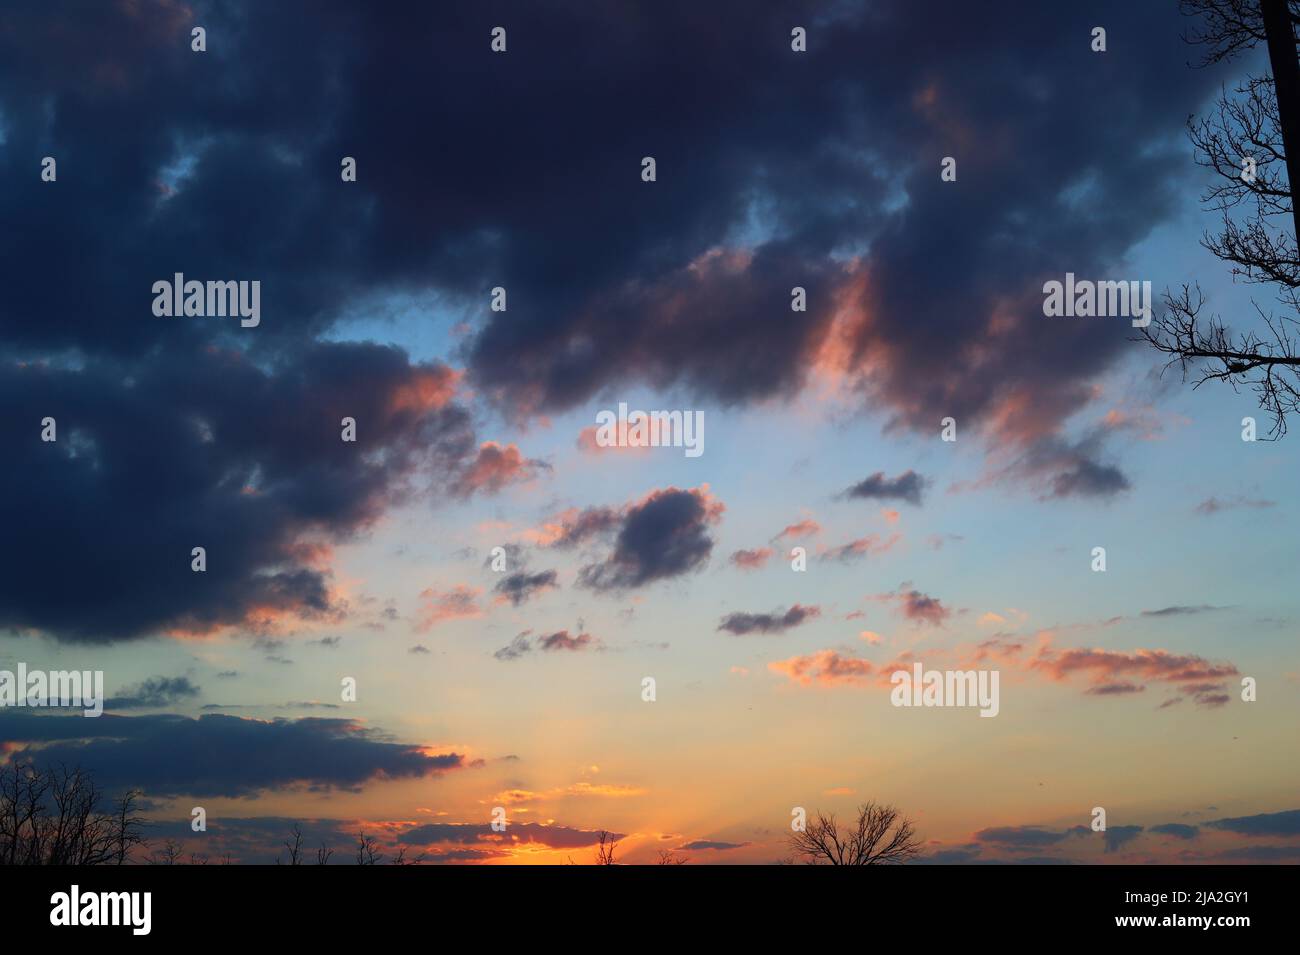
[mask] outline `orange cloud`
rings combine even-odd
[[[440,593],[432,587],[426,589],[419,594],[424,603],[416,628],[418,632],[425,632],[434,626],[447,620],[462,618],[472,618],[482,616],[483,612],[477,603],[477,597],[482,594],[482,588],[472,588],[465,585],[457,585],[450,591]]]
[[[773,548],[763,547],[755,549],[744,549],[735,551],[729,559],[732,564],[744,570],[762,569],[774,554]]]
[[[488,440],[481,445],[476,459],[459,477],[451,489],[455,495],[466,497],[481,491],[496,493],[508,485],[533,480],[541,470],[549,467],[543,462],[525,458],[514,443],[504,446]]]
[[[1240,675],[1236,666],[1230,663],[1215,663],[1197,655],[1172,653],[1168,650],[1139,648],[1128,652],[1087,648],[1053,648],[1051,632],[1043,632],[1031,653],[1025,642],[993,638],[969,647],[928,651],[925,658],[955,669],[969,669],[991,664],[1032,676],[1042,675],[1053,683],[1067,682],[1078,673],[1089,677],[1086,695],[1123,695],[1141,693],[1146,687],[1132,681],[1144,680],[1172,685],[1204,706],[1220,706],[1227,702],[1225,679]],[[802,685],[823,685],[888,686],[892,672],[910,667],[917,657],[906,651],[889,663],[881,666],[839,650],[829,649],[768,663],[768,669]]]
[[[1220,680],[1240,674],[1233,664],[1215,664],[1197,655],[1172,653],[1162,649],[1139,649],[1128,652],[1083,648],[1057,650],[1044,645],[1027,665],[1029,669],[1044,673],[1051,679],[1058,681],[1066,680],[1077,673],[1089,673],[1094,683],[1110,683],[1121,677],[1130,676],[1171,683]]]
[[[929,624],[940,628],[955,612],[938,599],[913,588],[910,582],[900,584],[899,591],[875,595],[872,599],[895,604],[898,611],[909,621]]]
[[[874,665],[868,660],[846,656],[836,650],[822,650],[810,655],[794,656],[785,660],[769,662],[768,667],[772,672],[782,674],[803,685],[818,684],[866,684],[876,671]]]
[[[810,518],[788,525],[773,538],[773,542],[788,538],[793,539],[799,539],[814,536],[821,532],[821,525],[816,521]]]
[[[420,414],[445,407],[454,397],[461,373],[442,366],[430,368],[421,368],[412,373],[409,380],[392,390],[388,402],[388,413],[414,412]]]

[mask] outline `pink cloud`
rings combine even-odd
[[[453,619],[480,617],[483,613],[476,600],[482,593],[481,588],[474,588],[464,585],[457,585],[450,591],[440,592],[430,586],[420,593],[423,604],[416,627],[418,632],[424,632],[445,621]]]
[[[514,443],[504,446],[492,441],[482,443],[474,461],[467,467],[453,484],[452,493],[464,498],[479,492],[496,493],[508,485],[530,481],[541,471],[550,468],[542,461],[525,459]]]
[[[735,551],[730,558],[730,562],[741,569],[748,570],[760,569],[765,566],[774,554],[773,548],[762,547],[762,548]]]
[[[773,538],[773,542],[785,539],[795,540],[814,536],[822,531],[819,523],[813,519],[808,518],[786,526]]]

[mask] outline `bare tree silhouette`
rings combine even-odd
[[[660,850],[658,856],[656,864],[663,866],[677,866],[687,864],[690,860],[686,857],[677,855],[676,850]]]
[[[289,858],[288,865],[301,865],[303,856],[302,853],[303,833],[299,824],[295,823],[292,830],[292,841],[287,841],[283,844],[289,852]],[[279,856],[276,857],[276,865],[282,864]]]
[[[135,810],[140,793],[131,790],[106,807],[106,795],[81,768],[69,770],[63,765],[42,769],[22,761],[0,766],[0,865],[120,865],[129,861],[132,851],[142,843],[143,820]]]
[[[815,818],[804,830],[792,833],[789,840],[795,856],[808,864],[855,865],[901,864],[910,861],[919,854],[922,842],[916,837],[913,824],[894,807],[869,802],[859,807],[856,823],[841,830],[834,814],[817,813]]]
[[[149,865],[180,865],[184,852],[183,846],[171,838],[167,838],[162,845],[151,848],[144,862]]]
[[[407,848],[402,845],[390,864],[397,865],[420,865],[427,859],[427,853],[423,852],[413,857],[407,857]]]
[[[379,851],[379,845],[376,839],[359,832],[355,857],[357,865],[377,865],[382,859],[385,854]]]
[[[616,865],[615,853],[618,843],[609,832],[602,830],[599,835],[599,841],[596,851],[595,865]]]
[[[1166,370],[1175,366],[1196,388],[1208,381],[1222,381],[1234,388],[1249,386],[1274,421],[1269,434],[1276,438],[1286,433],[1288,416],[1300,409],[1300,320],[1300,255],[1296,240],[1300,211],[1295,194],[1300,185],[1300,73],[1295,28],[1300,21],[1300,0],[1182,0],[1182,11],[1196,23],[1185,39],[1203,50],[1203,65],[1229,60],[1265,42],[1269,56],[1271,75],[1249,77],[1231,93],[1223,91],[1212,114],[1188,122],[1197,163],[1215,173],[1213,183],[1201,199],[1222,218],[1218,234],[1206,234],[1201,244],[1230,266],[1233,275],[1247,282],[1273,285],[1285,313],[1275,317],[1256,305],[1265,332],[1233,333],[1217,315],[1205,315],[1205,299],[1198,287],[1166,292],[1164,313],[1138,335],[1167,357]]]
[[[386,855],[381,844],[376,837],[370,836],[362,831],[358,833],[354,859],[358,865],[381,865]],[[282,861],[282,856],[277,856],[275,864],[301,865],[307,863],[306,850],[303,849],[304,836],[300,823],[295,823],[291,829],[290,836],[283,844],[288,851],[288,863]],[[398,846],[388,865],[421,865],[429,856],[425,851],[411,857],[406,846]],[[315,865],[328,865],[336,851],[323,840],[315,852]]]

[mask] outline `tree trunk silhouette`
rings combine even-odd
[[[1268,54],[1276,92],[1281,131],[1292,200],[1294,234],[1300,237],[1300,204],[1295,201],[1300,184],[1300,64],[1298,64],[1294,28],[1287,0],[1261,0],[1260,8],[1265,30]]]
[[[1220,232],[1204,237],[1202,244],[1213,254],[1230,265],[1233,276],[1246,282],[1273,285],[1284,311],[1276,315],[1255,304],[1264,331],[1233,332],[1216,314],[1205,314],[1205,300],[1198,287],[1164,292],[1164,312],[1137,335],[1167,357],[1166,369],[1176,366],[1195,389],[1209,380],[1251,387],[1261,408],[1273,415],[1272,438],[1286,434],[1288,416],[1300,411],[1300,229],[1300,75],[1295,32],[1298,0],[1182,0],[1182,11],[1200,25],[1186,40],[1204,48],[1203,64],[1220,63],[1265,43],[1272,75],[1248,77],[1233,93],[1223,92],[1213,113],[1188,125],[1197,161],[1217,176],[1202,200],[1223,217]],[[1254,206],[1243,220],[1238,210]]]

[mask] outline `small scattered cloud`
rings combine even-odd
[[[897,591],[878,595],[874,598],[893,604],[900,613],[908,620],[915,623],[923,623],[933,626],[942,626],[952,616],[953,611],[944,605],[940,599],[924,593],[912,587],[911,582],[903,582]]]
[[[508,575],[495,585],[493,589],[498,596],[497,601],[503,603],[507,602],[517,607],[537,595],[549,589],[558,589],[558,574],[554,569],[531,574],[522,571]]]
[[[134,687],[124,689],[120,695],[108,698],[104,705],[107,710],[147,709],[162,708],[191,700],[199,696],[201,689],[187,677],[168,677],[158,676],[147,679]]]
[[[748,842],[736,843],[708,840],[697,840],[679,847],[684,851],[727,851],[745,847],[751,844]]]
[[[894,534],[884,540],[873,534],[824,551],[820,556],[822,560],[844,563],[856,562],[866,557],[885,553],[892,549],[901,539],[901,534]]]
[[[720,520],[725,507],[704,486],[691,489],[668,488],[654,491],[626,509],[614,541],[613,550],[603,561],[582,567],[579,576],[579,585],[600,592],[618,592],[637,588],[656,581],[680,576],[700,569],[708,560],[714,544],[708,528]]]
[[[509,485],[528,482],[536,478],[541,472],[550,470],[550,465],[543,461],[525,458],[514,444],[503,446],[493,441],[487,441],[480,445],[477,455],[464,469],[451,485],[451,494],[465,499],[479,493],[496,494]]]
[[[1246,498],[1242,496],[1230,498],[1220,498],[1212,496],[1197,504],[1194,509],[1196,513],[1207,516],[1213,515],[1224,511],[1242,509],[1254,509],[1258,510],[1274,508],[1277,502],[1271,500]]]
[[[572,636],[567,629],[537,637],[537,647],[544,652],[557,651],[579,651],[587,649],[593,645],[593,636],[588,633],[580,633]]]
[[[1220,606],[1204,605],[1189,606],[1175,605],[1153,610],[1145,610],[1141,612],[1141,616],[1148,617],[1159,617],[1188,616],[1225,610],[1230,608]]]
[[[736,635],[745,635],[755,633],[771,634],[782,633],[811,619],[817,618],[822,613],[819,607],[796,604],[787,610],[778,609],[768,613],[752,613],[738,612],[730,614],[723,618],[717,629]]]
[[[483,612],[476,600],[482,593],[482,589],[463,585],[457,585],[449,591],[440,591],[432,587],[427,588],[420,593],[422,605],[415,629],[419,632],[424,632],[443,622],[455,619],[480,617]]]
[[[495,651],[493,655],[496,659],[504,661],[516,660],[532,651],[532,644],[528,637],[530,631],[526,631],[513,638],[510,644]]]
[[[930,481],[926,478],[910,469],[892,478],[886,477],[883,471],[878,471],[842,492],[841,496],[850,499],[891,500],[899,500],[918,506],[922,503],[923,494]]]
[[[815,536],[821,532],[821,526],[815,519],[807,518],[788,525],[775,535],[772,539],[773,543],[783,540],[795,540],[804,539]]]
[[[734,551],[729,559],[731,564],[743,570],[754,570],[763,568],[774,555],[774,549],[767,547],[752,549],[745,549]]]

